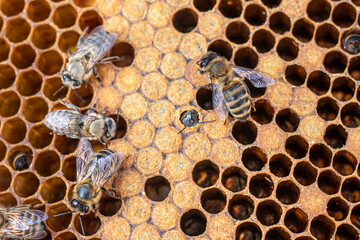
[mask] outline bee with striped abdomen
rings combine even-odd
[[[13,168],[17,171],[21,171],[27,169],[28,169],[31,164],[32,160],[32,155],[30,152],[24,151],[20,151],[22,152],[17,152],[13,153],[15,154],[13,162]]]
[[[43,223],[48,217],[45,213],[39,210],[31,209],[30,210],[30,206],[15,206],[17,207],[5,208],[0,208],[0,238],[22,239],[39,239],[43,238],[48,234],[45,230],[45,224]]]
[[[188,127],[194,127],[198,125],[198,124],[214,122],[216,120],[210,121],[198,122],[200,121],[199,117],[199,113],[195,110],[193,109],[182,112],[180,115],[180,121],[184,126],[184,127],[178,134],[185,130]]]
[[[208,52],[196,63],[201,67],[200,72],[203,74],[208,73],[212,82],[212,89],[213,87],[212,98],[213,106],[216,114],[220,120],[225,120],[229,112],[236,118],[241,121],[245,121],[249,117],[251,110],[250,92],[243,78],[247,78],[255,87],[260,88],[269,86],[275,83],[275,80],[267,74],[251,69],[237,66],[230,64],[225,57],[219,56],[213,52]]]

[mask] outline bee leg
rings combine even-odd
[[[80,109],[76,106],[72,104],[64,102],[63,100],[59,99],[59,102],[66,106],[67,107],[71,109],[73,109],[79,112],[80,112]]]
[[[105,140],[104,141],[103,137],[100,137],[99,140],[103,145],[107,146],[107,144]]]
[[[105,58],[97,62],[98,63],[103,63],[113,61],[117,61],[122,60],[124,59],[123,55],[122,57],[116,56],[110,56],[112,57]]]
[[[118,198],[119,198],[119,197],[114,190],[110,190],[103,187],[100,189],[103,191],[111,197]]]
[[[99,76],[95,67],[94,65],[93,69],[93,73],[96,79],[103,88],[103,83],[102,85],[101,80]]]

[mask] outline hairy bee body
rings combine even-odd
[[[184,126],[185,127],[194,127],[198,124],[200,119],[199,118],[199,113],[196,111],[192,109],[190,110],[184,111],[180,116],[180,121]]]
[[[27,169],[28,169],[31,163],[32,159],[31,153],[24,151],[16,153],[16,154],[13,161],[13,166],[15,170],[20,171]]]

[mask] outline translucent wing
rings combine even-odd
[[[212,94],[212,101],[214,110],[219,120],[223,121],[224,120],[225,120],[228,115],[229,111],[224,100],[224,96],[222,92],[222,88],[219,83],[215,80],[214,80],[212,85],[213,89]]]
[[[267,74],[251,69],[234,65],[231,64],[231,66],[234,71],[238,76],[243,77],[244,77],[250,80],[253,85],[258,88],[261,88],[269,86],[274,84],[276,82],[275,81],[272,77]]]
[[[84,137],[80,139],[76,152],[76,159],[77,179],[77,183],[81,182],[86,176],[87,175],[86,166],[87,165],[94,154],[92,147],[89,141]]]
[[[45,237],[46,235],[47,237],[47,232],[45,231],[45,227],[39,228],[39,226],[34,225],[32,226],[31,227],[32,231],[31,232],[33,233],[30,233],[24,236],[27,239],[41,239]]]

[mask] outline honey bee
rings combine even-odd
[[[194,127],[198,125],[198,124],[214,122],[216,120],[210,121],[198,122],[200,121],[199,117],[199,113],[195,110],[193,109],[182,112],[180,115],[180,121],[184,126],[184,128],[180,131],[177,133],[179,134],[183,131],[188,127]]]
[[[30,165],[32,161],[32,155],[30,152],[24,151],[20,151],[22,152],[17,152],[13,153],[17,155],[14,156],[13,164],[13,168],[17,171],[21,171],[29,168]]]
[[[70,138],[78,138],[85,137],[90,140],[94,140],[99,139],[100,142],[106,145],[105,139],[109,139],[113,138],[116,134],[117,128],[115,121],[111,118],[106,116],[105,108],[102,114],[95,112],[96,104],[85,114],[81,114],[80,109],[74,105],[58,100],[70,109],[63,109],[54,111],[47,114],[45,118],[45,125],[50,129],[54,131],[60,135],[64,135]]]
[[[348,52],[352,54],[358,54],[360,51],[360,35],[355,33],[354,33],[345,37],[342,41],[342,48]]]
[[[213,89],[212,94],[212,100],[214,109],[217,116],[220,120],[225,120],[230,112],[233,116],[241,121],[245,121],[249,116],[251,112],[251,103],[249,94],[250,94],[249,90],[243,78],[248,78],[255,87],[260,88],[269,86],[275,83],[275,80],[267,74],[254,70],[229,64],[226,58],[219,56],[213,52],[207,52],[197,63],[200,67],[200,72],[203,74],[209,74]]]
[[[6,238],[17,239],[39,239],[44,238],[47,234],[44,223],[43,223],[48,217],[45,213],[39,210],[31,209],[30,210],[30,206],[15,206],[17,207],[5,208],[0,208],[0,238],[2,239]]]

